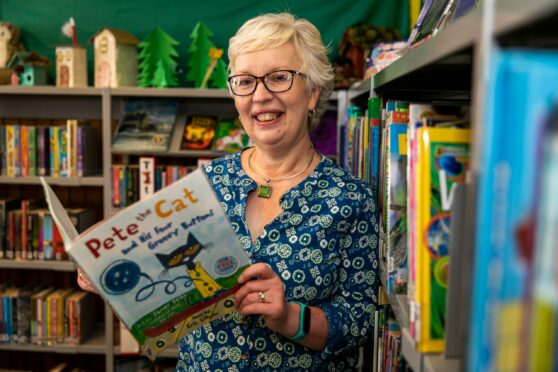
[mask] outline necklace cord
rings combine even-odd
[[[315,153],[313,145],[311,145],[312,155],[312,156],[309,162],[303,170],[293,175],[287,177],[274,179],[267,177],[261,175],[254,170],[251,163],[252,157],[255,151],[255,148],[254,149],[250,154],[248,160],[248,167],[252,173],[253,173],[264,180],[268,185],[270,182],[283,181],[291,179],[292,179],[306,172],[312,163],[315,156]]]

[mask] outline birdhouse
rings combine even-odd
[[[107,28],[105,28],[93,36],[94,44],[95,76],[94,82],[95,87],[112,87],[137,86],[137,47],[139,40],[133,35],[127,31]]]
[[[35,52],[30,52],[20,51],[14,53],[10,61],[8,62],[7,67],[11,69],[19,75],[17,80],[19,85],[28,86],[47,85],[47,73],[50,62],[47,57],[40,55]]]
[[[87,87],[87,70],[86,49],[82,47],[62,46],[56,47],[56,86],[61,87]]]

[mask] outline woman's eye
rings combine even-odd
[[[289,74],[287,73],[274,73],[270,75],[268,75],[269,82],[270,81],[274,83],[278,83],[285,82],[289,80]]]
[[[247,77],[245,78],[239,78],[237,81],[237,85],[241,87],[246,87],[251,85],[254,83],[254,79],[252,78]]]

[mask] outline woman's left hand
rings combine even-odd
[[[296,333],[296,324],[290,324],[289,319],[294,319],[290,314],[294,311],[287,301],[285,295],[284,285],[281,279],[268,264],[262,263],[256,263],[245,270],[240,276],[238,280],[242,287],[236,292],[235,297],[236,305],[242,315],[253,315],[257,314],[262,315],[266,326],[274,331],[288,336]]]

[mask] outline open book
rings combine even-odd
[[[83,271],[104,299],[108,301],[116,314],[129,329],[147,356],[152,359],[164,349],[203,324],[234,310],[232,294],[238,289],[237,277],[250,265],[250,261],[242,246],[203,171],[197,170],[147,198],[98,223],[79,236],[60,201],[45,180],[41,178],[49,208],[63,238],[66,251]]]

